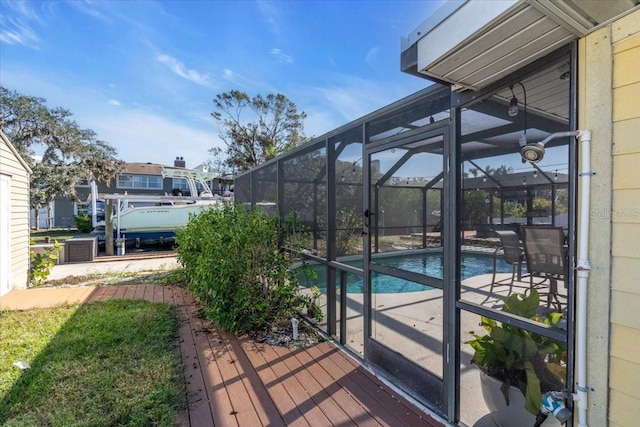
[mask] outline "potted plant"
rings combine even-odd
[[[502,422],[498,420],[500,410],[496,406],[508,407],[516,400],[525,401],[521,404],[531,416],[524,415],[526,419],[534,420],[535,415],[539,412],[542,394],[551,391],[560,391],[565,387],[564,380],[566,376],[566,345],[549,338],[505,323],[501,323],[483,316],[480,324],[488,333],[482,336],[472,333],[474,338],[466,342],[475,350],[471,363],[480,367],[483,387],[487,386],[491,379],[499,385],[500,392],[504,400],[504,405],[487,395],[491,393],[483,388],[483,394],[494,419],[500,425],[513,425],[513,413],[508,415],[510,421]],[[533,288],[529,294],[513,294],[504,299],[504,304],[501,311],[549,325],[554,326],[562,319],[562,313],[552,312],[542,316],[538,314],[540,302],[539,293]],[[521,392],[521,396],[516,395]]]

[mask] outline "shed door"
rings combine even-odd
[[[8,176],[0,175],[0,296],[9,292],[10,262],[9,242],[10,224],[9,218],[10,216],[10,179]]]

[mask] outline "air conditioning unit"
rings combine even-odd
[[[98,236],[91,237],[73,238],[65,241],[64,250],[64,258],[66,263],[71,263],[92,261],[97,257],[98,249]]]

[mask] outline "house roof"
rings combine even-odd
[[[149,175],[161,175],[162,169],[168,166],[163,165],[149,162],[145,163],[134,162],[130,163],[127,163],[124,169],[123,173],[127,173]]]
[[[24,160],[19,153],[12,144],[8,138],[2,130],[0,130],[0,140],[1,140],[7,145],[9,149],[15,156],[28,173],[32,175],[32,171],[29,166]]]
[[[407,37],[402,40],[402,70],[438,81],[453,84],[456,89],[481,89],[509,74],[530,64],[574,40],[581,38],[616,19],[640,8],[637,0],[580,1],[572,0],[495,0],[490,2],[481,0],[451,0],[446,3]]]

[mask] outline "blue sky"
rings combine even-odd
[[[400,38],[407,35],[445,1],[440,0],[424,1],[140,1],[130,0],[24,1],[0,0],[0,85],[21,93],[45,98],[48,105],[68,108],[80,127],[94,129],[100,138],[114,146],[123,160],[171,164],[176,156],[183,156],[190,168],[208,159],[208,149],[222,144],[217,135],[218,129],[210,114],[216,94],[236,89],[250,94],[283,93],[308,115],[304,132],[310,136],[318,136],[427,86],[429,81],[400,72]]]

